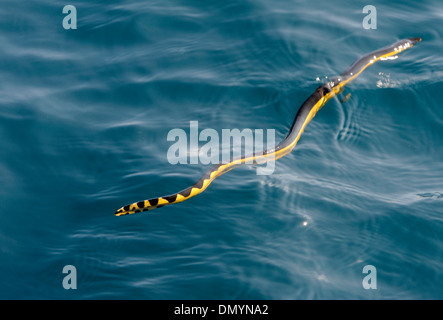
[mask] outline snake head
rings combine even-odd
[[[413,37],[408,39],[413,43],[411,44],[417,44],[415,43],[419,42],[423,40],[419,37]]]

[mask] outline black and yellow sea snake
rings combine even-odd
[[[327,101],[342,91],[344,86],[359,76],[364,69],[378,61],[396,58],[397,54],[415,45],[422,38],[411,38],[400,40],[389,46],[365,55],[355,62],[339,76],[332,78],[327,82],[316,89],[314,93],[302,104],[296,115],[288,134],[284,140],[274,148],[263,151],[235,159],[228,163],[219,164],[215,165],[210,169],[193,185],[177,193],[170,195],[137,202],[125,206],[117,210],[115,215],[119,216],[152,210],[167,205],[182,202],[191,198],[201,193],[218,177],[236,167],[246,164],[258,164],[276,160],[290,153],[296,145],[307,124],[312,120],[315,115],[324,105]]]

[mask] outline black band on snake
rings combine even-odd
[[[346,70],[339,76],[332,78],[331,80],[317,88],[313,94],[304,102],[298,111],[289,132],[284,140],[274,148],[235,159],[228,163],[215,165],[209,170],[193,185],[177,193],[170,195],[137,202],[125,206],[116,211],[115,215],[119,216],[152,210],[167,205],[182,202],[191,198],[203,192],[211,184],[213,180],[236,167],[246,164],[258,164],[279,159],[292,151],[299,140],[302,133],[307,125],[328,100],[341,92],[344,86],[357,77],[364,69],[378,61],[396,58],[397,54],[411,47],[421,40],[421,38],[411,38],[398,41],[391,45],[382,49],[369,53],[356,61]]]

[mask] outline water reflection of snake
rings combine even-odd
[[[419,38],[402,39],[385,48],[370,53],[364,56],[355,62],[339,76],[333,78],[329,81],[317,88],[313,94],[304,102],[298,111],[289,132],[284,140],[274,148],[235,159],[228,163],[215,165],[209,170],[193,185],[177,193],[167,196],[155,198],[134,203],[123,207],[116,211],[115,215],[119,216],[124,215],[147,211],[167,205],[182,202],[195,196],[203,192],[211,183],[214,179],[236,167],[246,164],[258,164],[278,159],[291,152],[297,143],[306,126],[327,101],[342,91],[344,86],[354,79],[367,67],[378,61],[382,60],[395,59],[397,54],[411,47],[422,39]]]

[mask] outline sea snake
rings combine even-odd
[[[131,214],[155,209],[167,205],[182,202],[191,198],[203,192],[211,184],[213,180],[236,167],[246,164],[258,164],[279,159],[292,151],[308,123],[312,120],[315,115],[324,105],[327,101],[342,91],[344,86],[357,77],[364,69],[378,61],[382,60],[395,59],[399,53],[415,45],[422,38],[410,38],[400,40],[389,46],[372,52],[362,57],[355,62],[339,76],[332,78],[327,82],[316,89],[314,93],[302,104],[295,117],[289,132],[284,140],[274,148],[263,151],[239,158],[235,159],[228,163],[214,165],[212,168],[205,172],[201,178],[193,185],[177,193],[170,195],[137,202],[125,206],[119,209],[115,213],[116,216]]]

